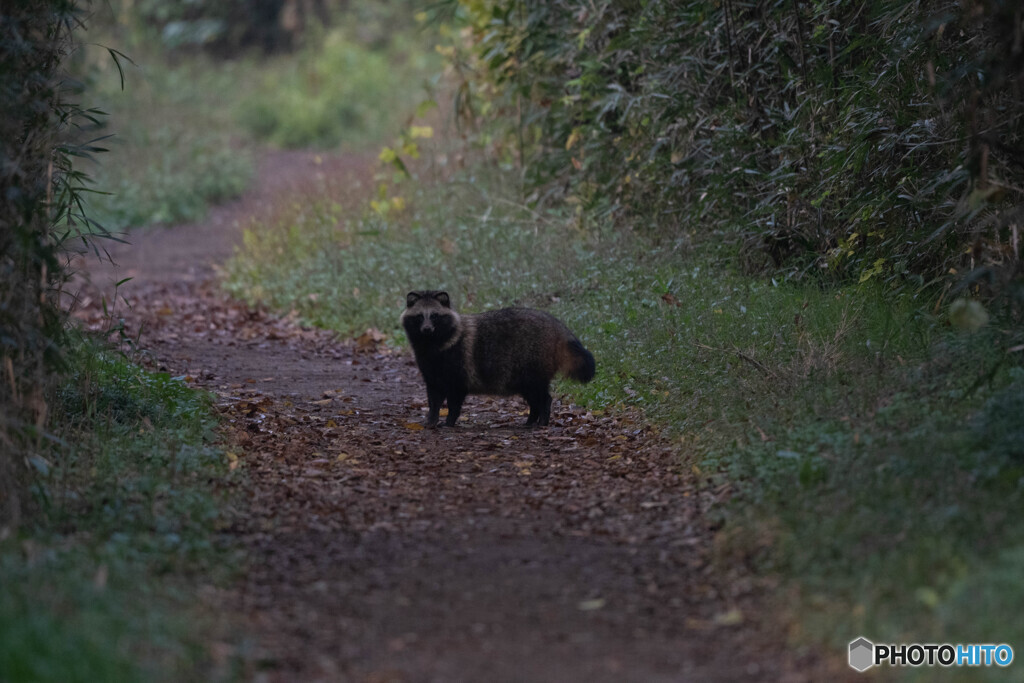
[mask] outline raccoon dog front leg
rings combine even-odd
[[[440,410],[445,398],[444,393],[435,387],[428,385],[427,389],[428,397],[428,415],[425,423],[425,427],[430,428],[434,428],[438,425]]]
[[[455,426],[461,414],[462,407],[467,394],[466,392],[452,391],[448,396],[448,415],[446,419],[446,425],[450,427]]]

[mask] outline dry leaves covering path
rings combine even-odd
[[[103,325],[97,288],[131,276],[119,292],[132,306],[123,310],[130,334],[140,330],[152,363],[215,393],[227,426],[226,448],[244,491],[227,533],[247,554],[245,575],[238,585],[217,594],[215,608],[231,616],[255,645],[241,655],[247,678],[263,681],[738,681],[807,680],[793,671],[807,666],[780,650],[784,635],[770,632],[774,620],[756,608],[762,592],[744,572],[710,564],[714,537],[704,513],[723,491],[701,490],[664,441],[628,416],[599,416],[556,399],[551,428],[526,429],[523,403],[470,396],[460,427],[420,430],[426,397],[410,354],[389,352],[369,339],[346,341],[228,299],[218,288],[214,266],[228,257],[244,221],[325,181],[370,176],[369,161],[356,157],[274,152],[261,165],[258,186],[240,201],[215,209],[204,223],[138,232],[113,254],[118,267],[93,263],[77,314],[90,325]],[[407,289],[431,283],[396,283],[396,303]]]

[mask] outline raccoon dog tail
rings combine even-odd
[[[568,343],[569,354],[571,358],[569,366],[566,371],[566,375],[570,378],[582,383],[586,383],[592,380],[595,375],[596,367],[594,356],[587,350],[586,350],[578,339],[573,338]]]

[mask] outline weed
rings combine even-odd
[[[414,53],[403,52],[399,45],[414,39],[406,35],[393,36],[382,46],[370,46],[353,39],[347,31],[337,29],[329,32],[320,40],[315,40],[300,53],[297,59],[272,60],[265,65],[257,85],[239,106],[239,122],[256,138],[284,147],[311,147],[329,148],[344,143],[349,146],[374,145],[390,136],[400,124],[400,120],[422,94],[421,83],[430,71],[433,61],[426,51]]]
[[[209,398],[186,387],[181,380],[141,370],[118,355],[79,338],[68,351],[68,380],[55,391],[53,423],[55,434],[36,493],[41,507],[34,526],[22,528],[21,535],[0,545],[0,580],[7,588],[0,597],[0,679],[45,681],[146,680],[178,680],[211,675],[203,639],[214,627],[213,618],[194,607],[194,589],[185,590],[185,582],[217,582],[231,572],[234,560],[212,540],[222,507],[216,484],[227,474],[224,459],[215,445]]]
[[[246,230],[240,255],[228,263],[228,289],[238,296],[285,309],[294,309],[316,324],[348,332],[361,331],[371,326],[394,332],[398,330],[398,316],[407,291],[418,287],[447,288],[460,309],[473,310],[515,303],[547,305],[562,295],[569,295],[558,275],[562,265],[594,259],[594,252],[608,248],[597,236],[586,244],[567,239],[571,229],[568,221],[554,222],[538,230],[528,223],[530,212],[511,203],[485,215],[478,192],[470,185],[453,185],[444,189],[444,197],[436,197],[437,188],[421,188],[410,200],[407,210],[384,217],[368,209],[361,215],[347,216],[343,206],[328,198],[292,205],[267,222],[256,222]],[[450,206],[467,206],[468,213],[452,214]]]
[[[245,64],[214,66],[200,56],[171,65],[163,55],[145,52],[135,55],[135,64],[126,66],[124,90],[116,74],[96,68],[92,73],[94,99],[111,114],[108,126],[114,136],[106,142],[112,151],[101,164],[90,170],[96,191],[89,200],[89,216],[107,229],[116,231],[156,224],[171,224],[197,220],[205,214],[207,206],[237,196],[248,186],[253,174],[252,157],[240,145],[229,110],[240,99],[254,66]]]

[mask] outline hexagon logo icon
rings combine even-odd
[[[874,665],[873,656],[874,644],[862,636],[849,643],[849,665],[858,672],[862,672]]]

